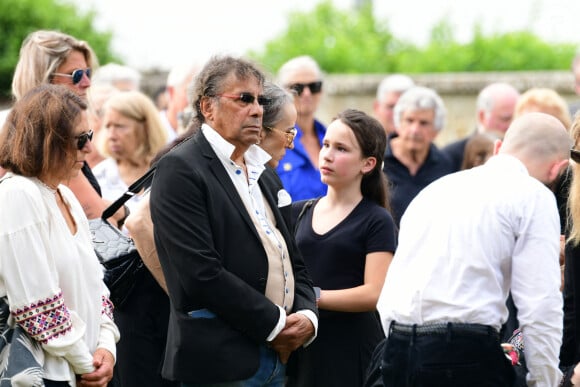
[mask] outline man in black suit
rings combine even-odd
[[[263,168],[270,156],[256,145],[262,125],[263,105],[268,102],[261,96],[265,76],[253,64],[243,59],[226,56],[211,58],[195,79],[192,91],[193,107],[200,130],[167,154],[159,161],[151,193],[151,209],[156,247],[167,283],[171,305],[165,360],[162,373],[165,378],[181,382],[183,386],[243,386],[248,385],[283,386],[285,365],[292,351],[314,339],[318,322],[314,291],[301,256],[278,208],[290,204],[290,199],[270,170]]]

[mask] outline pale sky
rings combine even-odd
[[[288,13],[293,10],[311,10],[318,0],[158,0],[154,1],[132,0],[69,0],[83,10],[92,7],[97,11],[96,28],[110,28],[114,33],[113,48],[129,65],[141,70],[153,68],[168,70],[173,64],[184,63],[206,58],[217,53],[243,54],[248,49],[260,50],[267,41],[285,31]],[[379,20],[388,22],[392,33],[398,38],[408,40],[419,45],[427,42],[431,27],[446,16],[455,28],[455,36],[461,41],[470,41],[474,23],[479,22],[486,33],[528,29],[547,41],[580,43],[580,0],[487,0],[481,1],[451,0],[374,0],[375,16]],[[336,6],[346,10],[356,0],[332,0]]]

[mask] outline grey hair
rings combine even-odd
[[[269,103],[263,107],[264,109],[262,123],[264,127],[274,127],[281,121],[284,114],[283,108],[287,105],[294,103],[294,97],[290,92],[271,82],[266,82],[264,86],[263,96],[269,99]]]
[[[377,89],[376,100],[382,101],[386,93],[393,92],[398,93],[402,93],[406,91],[415,85],[414,81],[408,76],[403,74],[393,74],[384,78],[380,83]]]
[[[205,118],[201,112],[201,99],[208,97],[214,97],[221,92],[225,82],[230,74],[234,74],[238,80],[243,80],[254,79],[263,87],[265,80],[265,75],[257,65],[249,60],[241,57],[235,57],[228,55],[215,55],[208,60],[198,74],[195,76],[188,93],[188,97],[192,104],[194,114],[193,119],[193,125],[198,128],[205,122]]]
[[[477,111],[482,111],[489,112],[494,108],[494,103],[499,96],[511,93],[514,95],[519,96],[519,92],[516,88],[509,84],[504,82],[496,82],[488,85],[481,90],[478,95],[476,103],[476,107]]]
[[[320,67],[316,61],[312,57],[307,55],[303,55],[291,59],[286,62],[282,65],[278,71],[278,81],[280,85],[286,86],[288,85],[290,74],[299,69],[306,68],[312,70],[317,76],[319,80],[322,80],[323,73]]]
[[[446,112],[444,104],[440,96],[433,89],[421,86],[414,86],[402,94],[394,108],[394,119],[395,127],[399,127],[402,114],[406,111],[425,110],[433,110],[435,115],[434,120],[434,130],[439,131],[445,126]]]
[[[102,66],[94,72],[92,79],[92,84],[96,85],[100,84],[107,85],[116,86],[117,82],[129,82],[132,86],[132,90],[139,90],[142,76],[139,71],[131,67],[112,62],[110,62]]]

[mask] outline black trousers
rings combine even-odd
[[[151,275],[148,270],[142,270],[136,285],[123,308],[114,312],[115,320],[122,336],[117,346],[117,360],[112,387],[165,387],[177,385],[175,383],[164,380],[161,376],[161,370],[165,349],[169,311],[169,298]]]
[[[513,368],[505,357],[499,341],[499,335],[491,327],[486,331],[484,326],[479,325],[474,327],[473,331],[467,328],[458,329],[450,322],[444,330],[428,333],[429,329],[405,332],[395,330],[396,324],[391,325],[390,333],[385,345],[382,363],[382,371],[383,383],[385,387],[462,387],[466,386],[475,387],[509,387],[513,385],[515,376]]]

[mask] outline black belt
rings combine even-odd
[[[491,326],[479,324],[455,323],[437,323],[421,325],[416,324],[410,325],[397,323],[393,321],[390,326],[389,332],[409,336],[447,335],[452,334],[466,336],[488,336],[499,337],[497,330]]]

